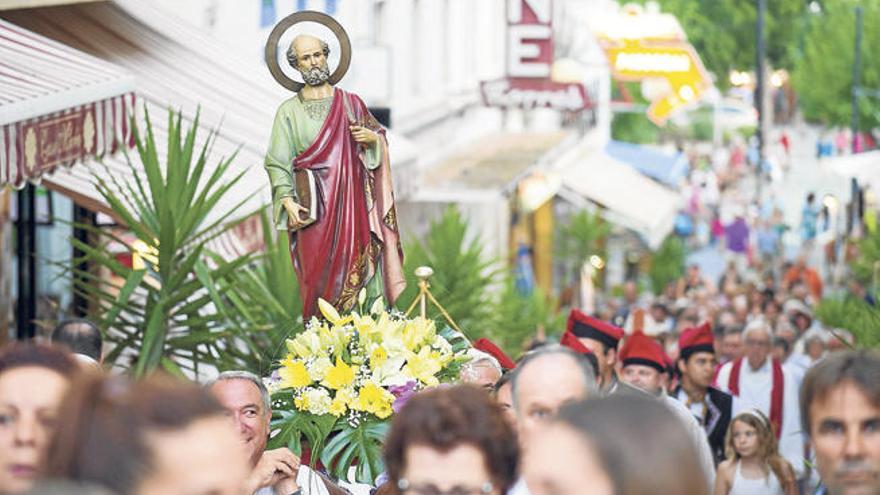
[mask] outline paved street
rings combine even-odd
[[[777,140],[785,129],[791,142],[791,155],[789,170],[782,174],[774,174],[774,180],[763,185],[762,196],[765,200],[772,200],[782,207],[786,224],[791,228],[783,240],[786,259],[794,259],[801,251],[802,245],[798,228],[801,220],[801,212],[807,193],[815,192],[818,203],[827,195],[834,195],[843,209],[849,200],[849,184],[848,179],[830,171],[827,158],[820,160],[816,158],[815,151],[816,141],[820,133],[820,128],[803,123],[799,123],[791,126],[771,128],[768,133],[768,156],[782,152]],[[707,247],[688,254],[688,263],[698,263],[705,274],[712,279],[716,279],[724,269],[724,253],[714,248]],[[747,177],[738,186],[740,197],[751,198],[755,193],[755,182],[753,177]],[[810,262],[815,266],[820,266],[823,262],[821,250],[816,249],[810,256]],[[837,212],[841,228],[846,225],[840,208]]]

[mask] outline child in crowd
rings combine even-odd
[[[730,423],[725,441],[727,459],[718,466],[714,495],[795,495],[799,492],[793,467],[778,453],[777,442],[769,421],[764,414],[756,410],[748,410],[737,415]]]

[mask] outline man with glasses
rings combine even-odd
[[[747,326],[743,332],[745,356],[725,364],[719,370],[715,383],[718,388],[737,398],[734,402],[733,416],[745,410],[754,409],[759,410],[769,417],[779,443],[779,451],[792,465],[798,474],[802,474],[804,467],[804,441],[801,431],[797,384],[790,374],[778,360],[773,360],[770,356],[772,335],[766,322],[762,320],[755,320]]]

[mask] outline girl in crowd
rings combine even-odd
[[[467,385],[434,389],[415,395],[395,417],[385,444],[384,452],[389,482],[380,488],[379,493],[402,494],[418,494],[457,493],[478,495],[504,495],[516,481],[519,453],[515,432],[505,419],[502,410],[483,390]]]
[[[661,402],[650,396],[617,394],[606,397],[571,403],[561,408],[557,417],[549,422],[543,434],[535,436],[526,453],[524,473],[531,495],[668,495],[673,494],[706,495],[710,487],[701,469],[692,468],[700,464],[694,446],[681,421]]]
[[[32,487],[41,469],[50,439],[59,421],[59,405],[65,392],[70,385],[70,377],[77,372],[77,364],[66,352],[43,344],[15,343],[0,349],[0,493],[23,493]]]
[[[769,421],[764,414],[756,410],[749,410],[738,414],[730,423],[725,441],[727,459],[720,464],[717,470],[715,489],[715,495],[794,495],[798,493],[795,474],[792,465],[778,453],[777,442]]]
[[[249,470],[245,452],[221,405],[205,390],[194,384],[159,376],[136,382],[120,377],[87,376],[73,384],[62,404],[66,419],[64,428],[59,429],[50,446],[47,464],[47,477],[100,485],[118,494],[145,495],[239,495]]]

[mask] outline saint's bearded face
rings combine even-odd
[[[301,70],[301,74],[305,83],[311,86],[320,86],[329,80],[330,76],[329,66],[326,61],[320,66]]]

